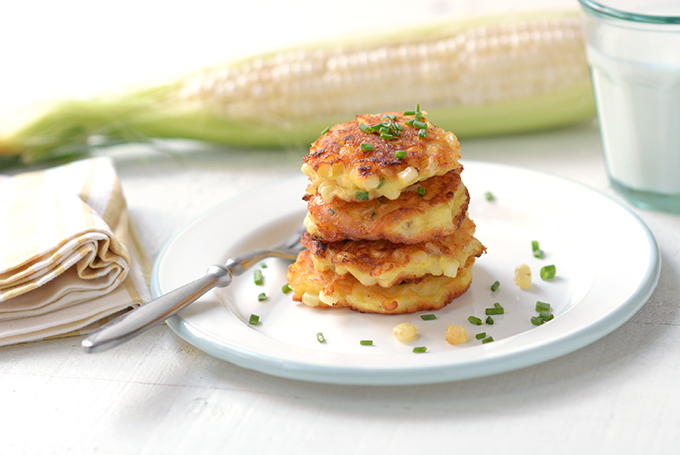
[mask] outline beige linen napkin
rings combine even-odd
[[[88,333],[127,309],[149,300],[148,279],[149,263],[134,232],[118,177],[109,158],[93,158],[42,171],[26,173],[11,177],[0,175],[0,345]]]

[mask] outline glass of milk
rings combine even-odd
[[[636,207],[680,213],[680,1],[630,0],[579,0],[583,12],[587,49],[607,171],[613,188]]]

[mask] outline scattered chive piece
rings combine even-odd
[[[484,344],[491,342],[494,342],[493,337],[488,337],[482,340],[483,345]]]
[[[261,268],[265,269],[267,268],[267,264],[266,263],[262,263],[261,266]]]
[[[330,127],[328,127],[324,129],[321,133],[321,135],[323,135],[330,131]]]
[[[414,353],[422,353],[426,352],[427,348],[423,346],[424,347],[414,347],[413,350]]]
[[[391,134],[387,133],[381,133],[380,135],[382,139],[390,140],[394,138],[395,137]]]
[[[504,308],[499,304],[501,303],[496,302],[495,304],[494,302],[494,307],[497,308]]]
[[[491,316],[487,316],[486,320],[485,321],[487,325],[493,325],[494,323],[494,321],[492,317]]]
[[[555,277],[556,273],[556,266],[554,265],[549,265],[541,268],[540,273],[540,275],[543,280],[547,280]]]
[[[266,300],[267,298],[265,293],[263,292],[258,295],[258,301],[260,301],[261,302]]]
[[[537,301],[535,307],[535,311],[541,313],[539,312],[546,311],[551,311],[551,305],[548,303]]]
[[[485,310],[485,314],[488,315],[497,315],[504,314],[504,309],[502,308],[494,307],[492,308],[486,308]]]
[[[531,323],[534,325],[538,326],[544,323],[545,322],[542,318],[538,317],[531,317]]]
[[[367,201],[369,198],[369,194],[368,192],[359,190],[356,194],[356,200],[363,201]]]
[[[433,320],[437,319],[436,315],[434,314],[424,314],[420,316],[422,320],[426,320],[425,321],[429,320]]]
[[[495,281],[491,286],[490,288],[492,292],[494,292],[498,289],[500,285],[499,281]]]
[[[413,123],[413,126],[418,129],[425,129],[427,128],[427,124],[426,123],[419,120],[415,120]]]
[[[319,343],[324,343],[325,341],[325,339],[322,333],[320,332],[319,331],[316,335],[316,337]]]
[[[406,116],[415,115],[416,112],[414,111],[406,111],[402,113],[404,114],[402,115]]]
[[[489,191],[485,192],[485,199],[488,201],[493,201],[495,198],[493,194]]]
[[[257,325],[259,322],[259,316],[255,314],[251,314],[250,318],[249,319],[249,324],[253,325]]]
[[[360,343],[360,345],[364,346],[368,346],[373,345],[373,341],[371,340],[361,340]]]
[[[532,248],[533,256],[540,259],[544,257],[544,252],[540,248],[539,242],[533,239],[532,244]]]
[[[289,284],[290,283],[287,283],[283,285],[282,288],[281,287],[283,293],[286,294],[292,291],[292,289]]]
[[[418,135],[420,138],[424,138],[427,137],[427,130],[425,129],[420,129]]]
[[[373,151],[373,145],[368,143],[364,143],[361,143],[360,148],[364,151]]]
[[[403,123],[407,126],[412,126],[412,125],[415,120],[408,120]]]
[[[470,316],[468,319],[469,322],[474,325],[482,325],[482,323],[481,319],[474,316]]]
[[[407,154],[408,153],[404,150],[398,150],[396,151],[395,152],[395,158],[399,159],[403,159],[406,158]]]
[[[479,333],[475,335],[476,339],[482,339],[486,337],[486,332],[482,332],[480,333]]]
[[[417,192],[418,196],[423,197],[425,196],[426,192],[425,188],[420,186],[417,187]]]
[[[551,320],[555,317],[554,316],[552,313],[545,311],[539,313],[539,317],[545,321],[546,322]]]
[[[359,124],[359,128],[362,132],[367,133],[371,132],[368,130],[370,129],[368,126],[368,125],[361,123]]]
[[[262,285],[263,283],[263,278],[262,271],[259,269],[255,269],[254,274],[254,283],[257,285]]]

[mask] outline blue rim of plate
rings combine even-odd
[[[185,321],[178,314],[167,320],[167,324],[177,335],[197,348],[213,356],[244,368],[283,378],[323,383],[357,385],[411,385],[446,382],[486,376],[519,369],[554,359],[582,348],[614,331],[634,315],[649,299],[658,283],[661,267],[661,257],[658,245],[651,231],[641,218],[624,204],[601,192],[574,181],[534,170],[499,164],[467,161],[465,166],[492,166],[550,177],[597,194],[624,211],[643,230],[650,256],[645,275],[634,292],[604,319],[582,326],[566,335],[548,342],[533,345],[499,357],[485,357],[456,366],[455,370],[449,365],[443,364],[425,367],[415,370],[411,367],[403,368],[398,367],[369,369],[327,364],[322,365],[291,361],[254,353],[236,346],[228,346]],[[219,208],[230,203],[230,199],[205,212],[186,225],[165,244],[153,265],[151,280],[151,291],[153,299],[162,295],[159,277],[159,269],[170,245],[186,231]],[[257,193],[265,194],[278,183],[262,189]]]

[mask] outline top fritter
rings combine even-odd
[[[398,198],[401,191],[415,183],[459,168],[460,146],[455,134],[445,131],[426,120],[425,113],[418,110],[410,112],[359,115],[355,121],[334,125],[313,143],[302,167],[302,172],[310,178],[312,184],[308,191],[312,195],[316,190],[327,203],[336,197],[346,201],[361,201],[370,200],[383,196],[392,200]]]

